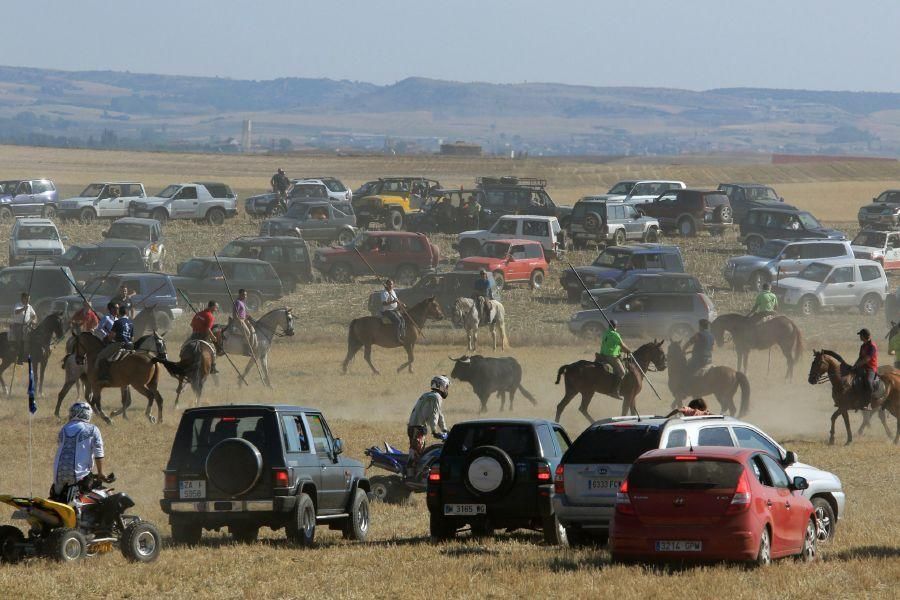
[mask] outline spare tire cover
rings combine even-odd
[[[493,446],[482,446],[472,450],[469,454],[465,470],[465,484],[473,494],[484,496],[498,495],[505,492],[512,483],[514,475],[514,466],[511,458],[503,449]]]
[[[253,488],[259,479],[262,471],[262,459],[260,451],[249,441],[239,438],[229,438],[218,443],[211,450],[206,460],[206,475],[210,483],[220,490],[232,496],[240,496]]]

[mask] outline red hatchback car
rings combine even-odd
[[[519,239],[500,239],[484,243],[478,255],[465,258],[458,261],[455,267],[456,271],[477,271],[483,269],[493,273],[495,285],[499,288],[516,283],[528,283],[532,289],[541,288],[549,268],[540,241]]]
[[[775,558],[798,554],[805,562],[816,559],[817,528],[813,505],[798,493],[808,485],[804,478],[796,477],[791,482],[780,464],[760,450],[711,447],[693,447],[656,450],[645,453],[636,461],[617,495],[615,515],[610,534],[610,550],[614,561],[634,560],[647,561],[709,561],[724,560],[749,561],[765,566]]]

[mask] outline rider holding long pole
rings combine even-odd
[[[617,330],[617,322],[614,320],[609,320],[609,327],[602,337],[600,352],[598,354],[598,364],[604,364],[609,365],[612,369],[615,380],[614,392],[614,396],[618,398],[623,398],[621,389],[626,373],[625,367],[620,357],[624,354],[629,355],[633,353],[624,343],[621,336]]]

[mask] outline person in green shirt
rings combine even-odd
[[[631,354],[632,352],[624,343],[620,335],[617,330],[617,322],[614,320],[609,320],[609,327],[602,337],[600,351],[597,355],[597,364],[602,365],[609,365],[612,369],[615,382],[613,395],[618,398],[622,398],[621,386],[626,374],[625,368],[621,358],[624,354]]]
[[[764,283],[760,292],[757,296],[754,304],[748,316],[754,319],[757,323],[770,316],[774,315],[778,306],[778,300],[775,294],[772,292],[768,283]]]
[[[889,340],[889,355],[894,356],[894,369],[900,369],[900,326],[892,322],[892,326],[890,331],[887,336]]]

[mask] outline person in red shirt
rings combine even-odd
[[[859,356],[854,366],[854,368],[861,378],[866,395],[864,405],[869,403],[873,392],[878,370],[878,348],[872,340],[869,330],[864,328],[859,331],[858,334],[862,343],[860,347]]]
[[[72,328],[76,333],[85,332],[93,332],[99,325],[99,318],[88,301],[85,301],[82,307],[74,314],[70,320],[70,324]]]
[[[211,300],[205,309],[196,313],[191,322],[192,333],[189,340],[200,340],[208,342],[218,349],[219,347],[218,341],[213,330],[215,323],[215,315],[218,311],[219,307],[217,301]],[[214,357],[211,373],[217,373]]]

